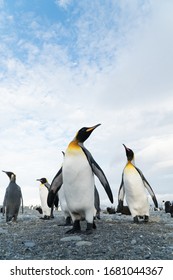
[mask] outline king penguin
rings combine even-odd
[[[43,216],[41,219],[48,220],[51,218],[54,218],[53,214],[54,206],[58,207],[58,197],[56,194],[54,201],[54,202],[51,207],[51,210],[48,206],[47,203],[47,199],[50,188],[50,184],[48,183],[47,179],[43,177],[43,178],[36,180],[39,181],[41,183],[39,187],[39,191],[40,197],[41,205]]]
[[[66,226],[72,225],[71,215],[70,214],[67,204],[64,192],[63,184],[58,192],[58,195],[60,206],[64,216],[65,220],[65,224],[61,224],[59,225]],[[100,219],[100,210],[101,212],[100,203],[100,199],[98,191],[95,185],[94,190],[94,203],[96,210],[96,218]],[[63,156],[65,156],[65,154],[62,150]]]
[[[83,145],[84,141],[88,138],[95,128],[97,128],[100,124],[90,127],[84,127],[79,130],[73,140],[69,144],[66,150],[64,158],[63,165],[54,178],[51,184],[50,191],[48,197],[48,205],[51,206],[55,195],[62,185],[63,183],[64,193],[67,204],[73,223],[73,228],[66,233],[70,233],[81,232],[80,220],[85,219],[87,223],[86,232],[91,233],[93,228],[95,228],[94,217],[96,214],[96,210],[94,204],[94,174],[97,176],[104,188],[112,204],[113,202],[113,197],[112,192],[107,179],[104,173],[98,164],[96,163],[91,154]]]
[[[147,197],[146,188],[151,196],[156,208],[158,208],[158,203],[155,195],[153,190],[140,169],[139,169],[135,166],[134,157],[134,152],[123,144],[124,147],[126,152],[127,159],[127,163],[123,171],[122,177],[122,181],[119,189],[118,196],[118,208],[120,211],[123,206],[123,202],[125,194],[126,196],[126,201],[131,213],[134,222],[137,223],[139,222],[138,218],[144,217],[144,222],[148,222],[149,220],[149,205]]]
[[[23,212],[23,199],[21,189],[16,183],[16,175],[12,172],[4,171],[2,171],[6,173],[10,180],[10,182],[6,190],[3,203],[3,214],[6,213],[6,222],[10,222],[13,218],[14,223],[15,221],[16,223],[18,215],[20,206],[22,202],[22,214]]]

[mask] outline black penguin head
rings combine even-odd
[[[132,161],[134,158],[134,153],[131,149],[127,148],[123,143],[124,148],[125,147],[127,159],[128,161]]]
[[[5,171],[1,171],[5,173],[6,173],[10,180],[11,181],[15,181],[16,180],[16,176],[13,172]]]
[[[40,178],[42,179],[38,179],[35,181],[39,181],[43,184],[47,183],[47,179],[45,178]]]
[[[83,143],[90,135],[95,128],[101,125],[102,124],[98,124],[92,127],[84,127],[79,130],[76,135],[75,139],[79,142]]]

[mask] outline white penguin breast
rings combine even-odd
[[[63,185],[65,197],[69,207],[72,209],[77,209],[81,208],[81,209],[89,207],[90,205],[94,205],[94,176],[88,161],[84,153],[80,152],[73,155],[66,156],[64,160],[63,167]]]
[[[125,190],[126,200],[132,214],[132,216],[141,215],[148,215],[149,208],[146,190],[144,184],[140,175],[136,169],[134,168],[125,168],[123,176],[124,186]]]
[[[141,177],[137,170],[134,168],[132,168],[129,170],[125,168],[124,172],[124,176],[123,177],[124,183],[126,194],[127,195],[136,196],[134,197],[139,197],[144,194],[146,194],[145,188]]]
[[[48,215],[49,217],[51,209],[51,208],[48,207],[47,202],[48,190],[45,186],[41,185],[39,188],[40,197],[41,205],[43,212],[44,215]]]

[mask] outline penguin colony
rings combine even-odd
[[[65,153],[63,151],[63,160],[62,165],[50,184],[48,182],[46,178],[37,179],[40,183],[39,190],[41,206],[38,210],[43,215],[42,219],[47,220],[54,217],[53,214],[54,205],[56,208],[60,204],[65,220],[65,225],[71,225],[71,229],[66,232],[72,234],[81,232],[81,221],[86,220],[86,233],[89,234],[96,228],[95,218],[100,218],[100,200],[98,191],[95,185],[95,176],[97,176],[107,195],[111,203],[113,203],[113,195],[108,181],[103,171],[91,154],[84,145],[84,143],[92,133],[100,124],[96,125],[91,127],[83,127],[77,132],[74,138],[67,147]],[[136,167],[134,159],[134,152],[123,144],[126,152],[127,162],[122,173],[122,179],[118,193],[118,201],[117,212],[121,212],[124,206],[124,199],[125,197],[130,212],[135,223],[139,223],[139,219],[143,219],[144,223],[149,221],[149,203],[148,203],[146,190],[149,192],[156,208],[158,208],[158,203],[153,190],[140,169]],[[16,176],[13,172],[4,171],[10,179],[10,182],[6,190],[3,205],[3,213],[6,213],[6,223],[12,220],[16,221],[21,203],[23,209],[23,201],[21,189],[16,183]]]

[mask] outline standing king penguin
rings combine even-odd
[[[41,219],[48,220],[54,217],[53,214],[54,204],[57,208],[58,206],[58,197],[56,194],[54,201],[54,202],[51,207],[51,210],[48,206],[47,203],[47,199],[50,188],[50,184],[48,183],[47,179],[43,177],[43,178],[36,180],[39,181],[41,183],[39,187],[39,192],[40,196],[41,206],[43,214],[43,218],[42,216]]]
[[[71,215],[70,214],[67,204],[65,196],[64,191],[63,185],[62,185],[57,194],[58,194],[59,201],[61,209],[64,215],[65,220],[65,224],[61,224],[59,225],[67,226],[72,225]],[[94,190],[94,203],[96,210],[96,218],[100,219],[100,210],[101,212],[100,205],[100,200],[98,191],[95,185]],[[65,153],[63,152],[62,152],[64,157],[65,157]]]
[[[10,182],[6,190],[3,203],[3,214],[6,213],[6,222],[10,222],[13,218],[14,223],[15,221],[16,223],[19,210],[22,201],[22,214],[23,212],[23,201],[21,189],[16,183],[16,175],[12,172],[4,171],[2,171],[6,173],[10,180]]]
[[[158,208],[158,203],[155,195],[150,185],[145,178],[141,170],[136,167],[134,161],[134,152],[123,144],[124,147],[126,152],[127,159],[127,163],[123,171],[122,177],[122,181],[119,189],[118,198],[118,208],[120,211],[123,206],[123,202],[125,194],[126,196],[126,200],[130,210],[132,216],[135,223],[139,223],[138,217],[143,217],[144,218],[144,222],[148,222],[149,218],[149,205],[147,197],[146,188],[151,196],[156,208]]]
[[[48,197],[48,204],[50,208],[56,193],[60,188],[63,183],[64,193],[69,211],[73,222],[73,228],[66,233],[73,233],[81,231],[80,220],[85,219],[87,223],[86,233],[91,233],[93,228],[95,228],[94,217],[96,214],[96,210],[94,204],[94,174],[97,176],[104,188],[112,204],[113,202],[113,195],[106,177],[100,167],[95,161],[89,151],[85,148],[83,144],[85,140],[89,137],[93,130],[101,124],[99,124],[92,127],[84,127],[80,129],[77,133],[75,137],[70,143],[67,148],[65,154],[63,165],[53,180],[51,185],[50,190]]]

